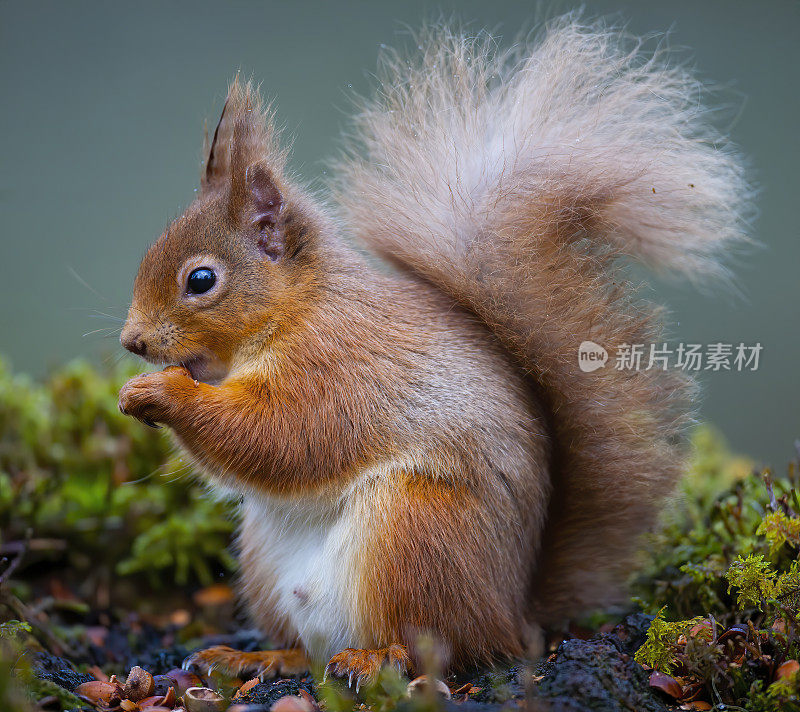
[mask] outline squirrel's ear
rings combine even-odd
[[[284,207],[284,199],[283,194],[273,174],[267,166],[261,162],[248,167],[245,172],[243,199],[230,205],[235,211],[234,220],[246,229],[246,234],[255,235],[259,247],[268,258],[278,261],[287,251],[287,243],[293,241],[287,231],[286,226],[281,218]]]
[[[271,228],[275,226],[283,206],[283,196],[270,171],[264,165],[256,164],[247,168],[245,181],[247,192],[248,212],[252,223]]]

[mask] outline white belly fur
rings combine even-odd
[[[259,554],[255,562],[257,580],[275,582],[272,591],[262,591],[273,603],[276,613],[289,621],[312,658],[325,661],[345,647],[358,647],[358,634],[356,618],[356,579],[354,564],[361,548],[361,534],[352,500],[306,500],[291,503],[261,495],[245,495],[242,505],[243,525],[248,530],[248,539],[258,542]]]

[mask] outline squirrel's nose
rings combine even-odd
[[[139,356],[145,356],[147,351],[147,347],[141,332],[131,330],[133,331],[123,331],[120,338],[122,346],[131,352]]]

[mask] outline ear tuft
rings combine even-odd
[[[210,145],[208,149],[202,183],[203,190],[228,181],[230,173],[230,149],[231,131],[230,122],[227,116],[230,94],[224,105]]]
[[[250,81],[242,82],[237,74],[230,86],[225,104],[207,153],[202,180],[202,191],[231,186],[235,194],[244,188],[247,168],[255,163],[264,162],[269,165],[273,175],[280,175],[285,167],[286,152],[280,148],[277,133],[273,125],[271,112],[263,104],[258,88]]]

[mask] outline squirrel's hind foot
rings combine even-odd
[[[276,676],[289,677],[300,675],[308,672],[310,668],[306,655],[301,649],[287,649],[247,652],[236,650],[227,646],[216,646],[192,653],[183,663],[183,669],[195,668],[205,672],[219,671],[231,676],[240,676],[244,673],[265,680]]]
[[[347,648],[332,657],[325,669],[325,678],[330,675],[347,679],[348,686],[352,687],[355,681],[355,692],[363,685],[374,681],[384,666],[394,666],[400,675],[405,674],[411,663],[407,648],[399,644],[395,644],[382,649],[361,649]]]

